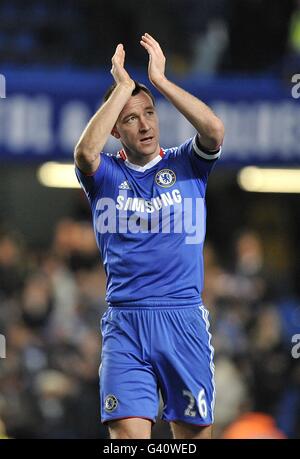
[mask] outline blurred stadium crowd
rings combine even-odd
[[[2,230],[0,238],[0,329],[7,339],[7,358],[0,361],[0,418],[5,423],[7,436],[15,438],[104,438],[107,430],[99,423],[98,370],[101,347],[99,329],[101,315],[105,309],[105,276],[101,266],[90,222],[64,218],[59,222],[54,230],[52,245],[46,250],[31,250],[19,234]],[[258,235],[247,229],[239,235],[235,242],[235,257],[232,271],[228,270],[219,262],[214,247],[209,241],[206,245],[206,276],[204,301],[210,312],[215,347],[217,396],[215,433],[217,437],[242,435],[243,424],[231,427],[233,434],[226,430],[230,423],[246,413],[247,436],[279,438],[282,434],[293,438],[300,435],[300,373],[299,362],[291,357],[291,326],[300,325],[300,313],[294,305],[280,304],[272,293],[278,291],[273,284],[272,276],[265,269],[263,248]],[[170,431],[165,423],[159,422],[154,429],[154,436],[167,439]]]
[[[122,42],[126,43],[127,63],[135,67],[144,66],[146,61],[143,51],[139,48],[138,39],[151,23],[151,33],[155,36],[159,36],[163,48],[168,56],[168,66],[171,71],[180,73],[199,70],[203,73],[234,71],[252,73],[267,71],[274,72],[278,71],[286,54],[298,54],[300,49],[299,24],[299,3],[295,0],[182,0],[113,0],[63,0],[31,0],[24,2],[17,0],[0,0],[0,16],[2,20],[0,36],[0,59],[2,63],[34,65],[100,67],[109,65],[115,43]]]

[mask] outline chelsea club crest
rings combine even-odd
[[[168,169],[162,169],[156,173],[155,180],[156,184],[164,188],[170,187],[175,184],[176,180],[176,175],[172,170]]]
[[[112,394],[110,394],[106,396],[104,403],[104,407],[105,411],[110,412],[114,411],[117,407],[118,405],[118,401],[116,397]]]

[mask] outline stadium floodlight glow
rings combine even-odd
[[[46,162],[38,169],[37,174],[39,182],[44,186],[48,187],[63,188],[80,188],[80,186],[75,175],[74,164],[63,164],[55,162]]]
[[[261,168],[253,166],[243,168],[239,173],[237,179],[241,188],[247,191],[252,192],[279,193],[300,193],[300,169]]]

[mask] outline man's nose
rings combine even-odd
[[[140,120],[140,125],[139,127],[141,131],[146,131],[150,129],[150,127],[148,121],[145,117],[141,117]]]

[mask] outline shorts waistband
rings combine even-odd
[[[201,301],[199,302],[189,304],[183,303],[184,304],[164,303],[138,303],[134,303],[130,304],[126,303],[120,304],[116,304],[108,303],[108,307],[110,307],[114,309],[125,310],[151,310],[160,309],[158,310],[166,309],[170,310],[179,309],[198,308],[204,305]]]

